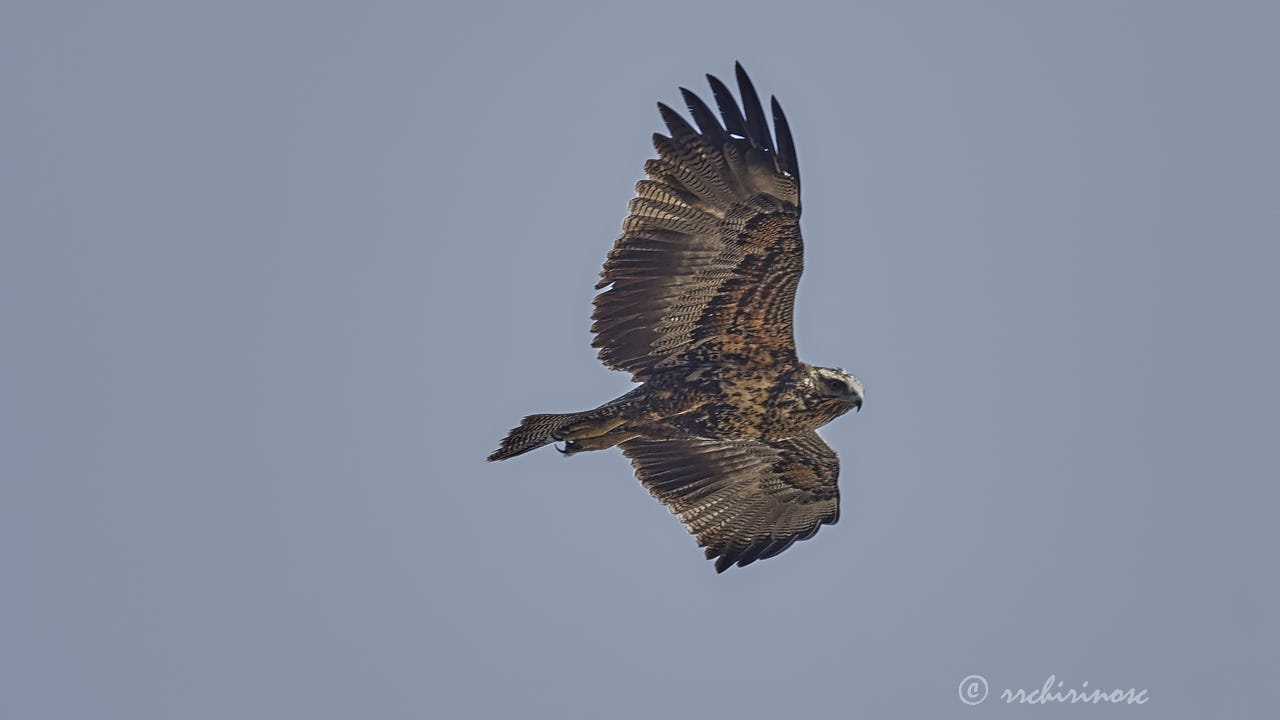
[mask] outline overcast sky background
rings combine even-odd
[[[1085,2],[785,3],[727,3],[4,3],[0,18],[0,712],[5,718],[848,717],[1264,717],[1276,712],[1280,427],[1275,414],[1280,203],[1280,5],[1272,3]],[[730,77],[735,58],[788,110],[802,165],[809,267],[799,289],[796,336],[804,360],[852,369],[867,383],[866,407],[822,431],[842,457],[843,519],[776,558],[717,576],[678,522],[644,491],[616,450],[564,459],[548,449],[501,464],[482,461],[522,414],[590,408],[629,389],[627,378],[598,364],[587,332],[592,288],[660,123],[654,102],[679,103],[680,84],[707,95],[703,72]],[[1051,673],[1071,687],[1148,689],[1145,707],[1005,707],[1002,688],[1040,688]],[[992,696],[976,710],[960,703],[957,685],[971,673],[987,677]]]

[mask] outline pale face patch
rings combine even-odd
[[[841,369],[832,368],[814,367],[814,385],[816,390],[823,394],[856,400],[860,403],[863,396],[864,390],[862,383],[856,376]]]

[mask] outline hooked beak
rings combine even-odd
[[[863,403],[861,396],[860,396],[854,401],[853,405],[856,412],[860,411]]]

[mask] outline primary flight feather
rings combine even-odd
[[[594,303],[593,346],[606,366],[629,372],[641,386],[595,409],[577,413],[530,415],[511,431],[488,460],[503,460],[560,440],[566,454],[619,446],[646,488],[682,520],[720,572],[780,553],[796,541],[812,537],[822,524],[834,524],[839,517],[838,458],[815,430],[863,403],[862,382],[843,370],[811,366],[797,358],[792,321],[796,288],[803,269],[799,167],[790,128],[776,98],[771,98],[772,134],[759,98],[741,64],[735,66],[742,106],[718,78],[707,76],[721,119],[694,92],[680,90],[696,128],[665,104],[657,105],[669,134],[652,136],[658,157],[647,162],[620,236],[605,262]]]

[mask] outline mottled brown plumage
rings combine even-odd
[[[647,162],[620,236],[604,264],[593,314],[594,345],[606,366],[631,373],[640,387],[594,410],[562,415],[532,415],[512,431],[489,460],[505,459],[560,440],[567,454],[619,445],[647,489],[678,516],[720,570],[772,556],[838,519],[837,456],[814,430],[862,403],[862,384],[850,373],[801,363],[795,351],[792,317],[796,288],[804,266],[800,228],[800,175],[790,128],[776,99],[771,101],[776,147],[755,89],[740,65],[735,68],[743,107],[721,81],[707,75],[724,125],[696,94],[680,89],[697,129],[669,107],[658,105],[670,135],[655,134],[653,141],[659,157]]]

